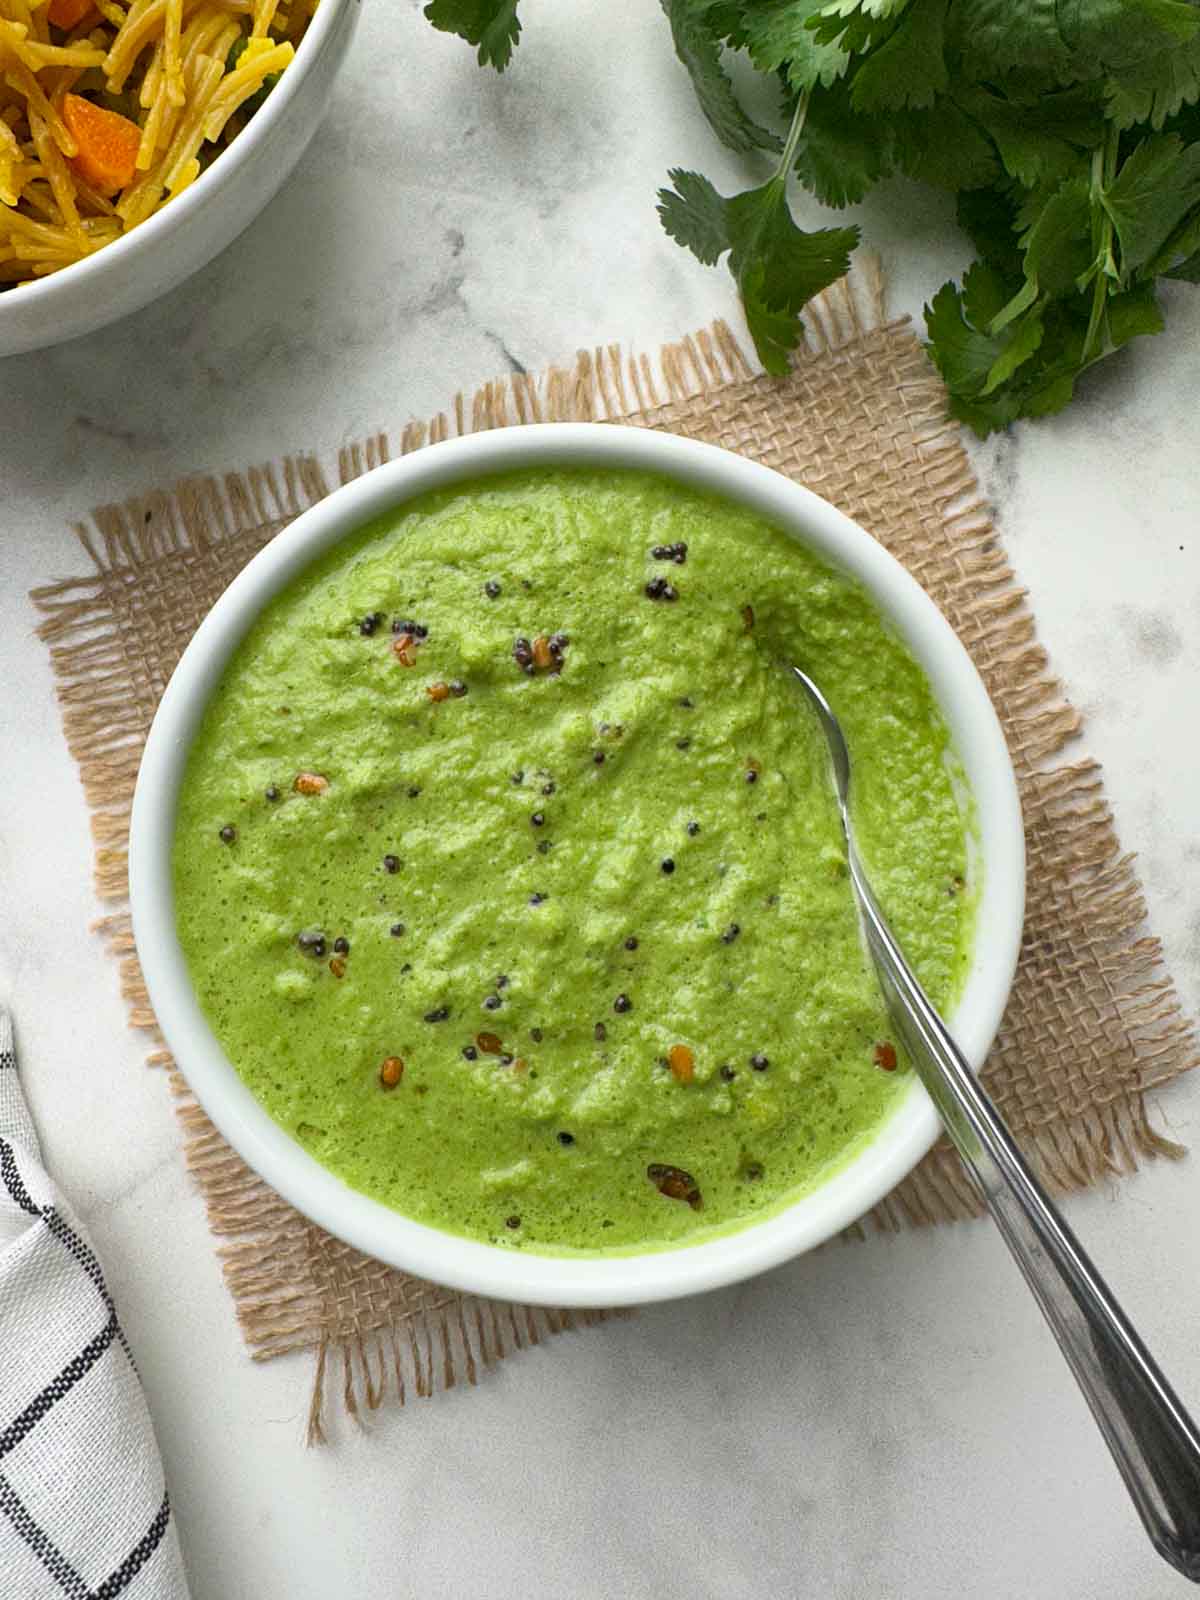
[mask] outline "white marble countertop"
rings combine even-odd
[[[467,48],[431,31],[416,0],[370,3],[329,118],[293,180],[253,228],[209,269],[138,318],[66,347],[5,362],[0,383],[0,908],[0,997],[15,1009],[25,1079],[53,1168],[90,1223],[150,1393],[196,1600],[570,1596],[1025,1597],[1149,1600],[1184,1590],[1148,1548],[1084,1406],[995,1236],[983,1224],[829,1249],[744,1286],[563,1338],[507,1361],[481,1387],[379,1414],[364,1433],[340,1423],[329,1449],[303,1449],[311,1363],[302,1357],[254,1367],[244,1353],[162,1079],[142,1066],[143,1042],[126,1030],[114,972],[93,936],[88,822],[26,590],[84,568],[67,524],[91,506],[200,470],[238,466],[423,416],[515,360],[532,370],[600,341],[649,348],[736,310],[728,275],[702,268],[660,233],[653,192],[670,164],[693,164],[732,188],[738,164],[714,146],[650,0],[525,0],[526,38],[504,79],[478,71]],[[1200,545],[1195,510],[1200,294],[1172,295],[1168,331],[1096,378],[1066,417],[1023,428],[975,453],[1017,570],[1032,592],[1045,644],[1089,723],[1081,749],[1101,758],[1126,847],[1138,850],[1153,917],[1189,1009],[1200,1007],[1200,717]],[[1200,1411],[1200,1167],[1195,1156],[1069,1203],[1068,1212],[1191,1406]],[[893,280],[893,307],[908,311],[967,259],[946,202],[904,188],[876,197],[863,216]],[[1155,1124],[1191,1145],[1200,1142],[1200,1077],[1160,1097]]]

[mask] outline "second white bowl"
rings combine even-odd
[[[0,357],[46,347],[93,331],[138,310],[203,267],[238,236],[281,187],[305,151],[324,113],[333,80],[348,48],[360,10],[360,0],[322,0],[295,55],[259,111],[193,184],[131,232],[87,257],[41,279],[0,292]]]

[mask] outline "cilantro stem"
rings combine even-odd
[[[798,99],[781,157],[772,181],[786,180],[795,157],[806,119],[811,90],[806,89]]]
[[[1081,368],[1104,353],[1098,348],[1108,298],[1110,279],[1114,270],[1112,253],[1114,238],[1113,221],[1104,202],[1104,192],[1115,177],[1119,131],[1114,125],[1109,125],[1104,144],[1092,151],[1091,198],[1094,218],[1098,221],[1093,240],[1097,252],[1091,311],[1080,359]]]

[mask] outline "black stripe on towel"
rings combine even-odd
[[[75,1600],[90,1600],[87,1585],[40,1526],[36,1523],[6,1478],[0,1473],[0,1511],[7,1515],[15,1530],[55,1579],[63,1590]]]
[[[88,1244],[77,1234],[53,1206],[47,1206],[41,1213],[48,1230],[59,1242],[68,1253],[84,1270],[96,1288],[107,1311],[115,1316],[114,1303],[106,1285],[100,1263]],[[118,1326],[117,1337],[130,1361],[136,1367],[124,1331]]]
[[[115,1315],[110,1315],[108,1322],[35,1398],[24,1409],[0,1435],[0,1457],[6,1455],[22,1441],[58,1401],[62,1400],[105,1354],[116,1338],[118,1327]]]
[[[0,1178],[12,1199],[28,1214],[37,1216],[42,1213],[26,1189],[18,1168],[13,1147],[6,1139],[0,1138]]]
[[[117,1569],[89,1596],[87,1600],[112,1600],[124,1590],[151,1557],[164,1538],[170,1519],[169,1495],[165,1491],[162,1502],[146,1533]]]

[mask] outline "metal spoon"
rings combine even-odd
[[[997,1111],[904,958],[870,886],[856,844],[848,807],[852,765],[838,718],[813,680],[794,665],[791,669],[817,712],[830,752],[850,874],[870,951],[892,1020],[962,1162],[1034,1294],[1088,1402],[1156,1551],[1185,1576],[1200,1583],[1200,1434],[1126,1316],[1020,1152]]]

